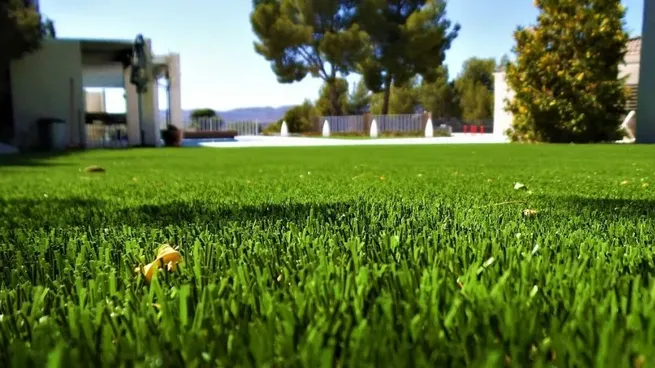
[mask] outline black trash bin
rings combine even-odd
[[[64,150],[66,147],[66,123],[64,120],[56,118],[42,118],[37,120],[37,124],[39,136],[39,149],[47,151],[53,151]]]

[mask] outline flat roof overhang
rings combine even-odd
[[[120,62],[125,67],[130,66],[133,41],[128,40],[82,39],[76,39],[80,44],[81,53],[82,53],[83,64],[87,65],[102,64],[116,62]]]

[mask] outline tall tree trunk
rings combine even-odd
[[[341,107],[338,100],[339,98],[337,88],[337,80],[333,78],[327,81],[329,87],[330,95],[330,112],[332,116],[339,116],[342,114]]]
[[[382,115],[388,115],[390,97],[391,93],[392,76],[391,75],[387,75],[385,76],[384,85],[384,94],[383,98]]]
[[[15,131],[13,117],[13,106],[11,93],[10,62],[7,58],[0,58],[0,142],[9,143],[13,142]]]

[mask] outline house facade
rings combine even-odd
[[[178,54],[152,55],[151,42],[146,40],[151,62],[148,68],[152,74],[147,91],[139,96],[134,85],[130,83],[133,41],[127,40],[78,39],[49,39],[44,41],[40,49],[12,62],[10,67],[14,130],[15,134],[12,144],[18,147],[29,149],[38,145],[38,132],[37,121],[43,118],[54,119],[65,122],[66,147],[91,147],[104,145],[109,130],[114,131],[118,125],[123,132],[120,137],[130,146],[140,145],[142,133],[144,144],[152,146],[160,144],[159,133],[167,122],[182,126],[182,117],[180,83],[180,60]],[[125,114],[110,114],[105,111],[104,96],[85,90],[89,88],[125,88]],[[162,78],[168,79],[168,121],[163,121],[159,113],[158,81]]]

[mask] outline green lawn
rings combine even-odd
[[[197,367],[271,366],[467,367],[544,366],[649,367],[655,360],[655,147],[640,146],[520,145],[419,146],[231,149],[164,149],[96,151],[50,158],[0,158],[0,367],[152,366]],[[161,243],[178,246],[184,261],[176,272],[159,272],[149,284],[133,268],[152,261]],[[85,173],[88,165],[102,165],[107,173]],[[513,190],[516,182],[524,184],[527,190]],[[525,209],[537,210],[537,215],[524,216]]]

